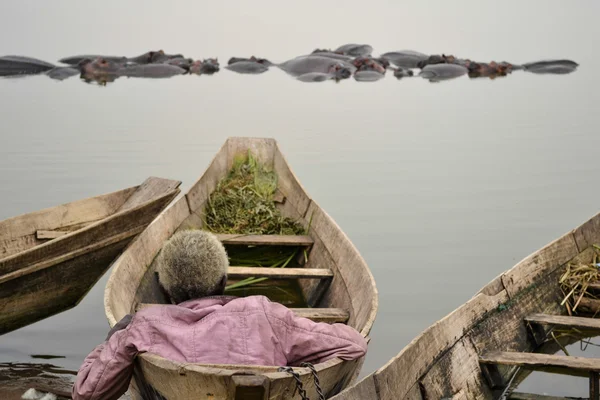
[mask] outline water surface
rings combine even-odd
[[[408,48],[428,53],[449,53],[482,61],[525,62],[548,58],[570,58],[581,64],[577,73],[561,76],[514,73],[507,78],[470,80],[466,77],[433,85],[421,79],[396,80],[391,75],[376,83],[354,82],[303,84],[276,70],[257,76],[238,75],[224,70],[213,76],[185,76],[157,81],[122,79],[105,87],[80,83],[76,77],[59,83],[42,76],[0,81],[0,219],[133,185],[152,175],[183,180],[183,192],[199,177],[227,136],[263,136],[276,138],[306,190],[343,228],[368,262],[378,284],[380,307],[363,373],[372,372],[400,350],[421,331],[469,299],[480,287],[527,255],[600,211],[598,82],[596,70],[600,57],[594,52],[600,3],[591,1],[419,2],[351,2],[213,2],[105,1],[5,2],[0,4],[0,53],[26,55],[54,62],[60,58],[83,53],[133,55],[159,48],[196,58],[258,55],[279,62],[321,47],[334,47],[351,41],[373,44],[376,54]],[[49,360],[55,365],[75,370],[93,347],[104,339],[108,327],[101,304],[106,275],[75,309],[0,337],[0,362],[36,362],[29,354],[63,355],[67,358]],[[528,382],[527,390],[561,395],[586,396],[587,383],[544,375]]]

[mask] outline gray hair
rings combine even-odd
[[[184,301],[213,295],[222,294],[224,279],[227,275],[228,259],[225,249],[216,236],[206,231],[198,230],[187,230],[176,233],[164,245],[157,259],[157,269],[159,282],[174,302],[179,303]]]

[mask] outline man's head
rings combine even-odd
[[[216,236],[208,232],[200,230],[187,230],[175,234],[164,245],[157,259],[157,271],[159,283],[167,295],[177,304],[189,300],[214,295],[219,295],[223,294],[227,278],[228,259],[225,249]]]

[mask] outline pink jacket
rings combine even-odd
[[[149,352],[177,362],[189,363],[264,365],[278,366],[297,365],[303,362],[317,363],[336,357],[346,360],[352,360],[363,356],[367,349],[367,342],[355,329],[342,324],[316,323],[308,319],[299,317],[287,308],[262,296],[240,298],[217,296],[184,302],[178,305],[163,305],[146,308],[137,313],[127,328],[114,333],[110,339],[96,347],[86,358],[78,373],[72,394],[74,400],[101,400],[116,399],[126,391],[133,372],[133,361],[138,353]]]

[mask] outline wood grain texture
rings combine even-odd
[[[374,379],[373,374],[370,374],[355,385],[348,388],[337,395],[331,398],[331,400],[377,400],[379,399],[378,395],[376,391]]]
[[[256,246],[260,245],[283,246],[311,246],[314,242],[310,236],[292,235],[250,235],[228,234],[216,234],[217,238],[224,244],[229,245],[241,245]]]
[[[579,397],[568,397],[552,396],[536,394],[514,392],[510,395],[509,400],[587,400]]]
[[[577,228],[573,230],[573,234],[578,247],[579,251],[585,250],[586,248],[595,244],[600,245],[600,214],[597,214],[589,220],[584,223]]]
[[[181,181],[167,179],[156,177],[148,177],[126,201],[122,206],[117,209],[118,212],[130,210],[167,193],[171,193],[177,190],[179,194],[178,188],[181,184]]]
[[[250,267],[239,267],[233,266],[228,268],[228,278],[234,279],[238,279],[250,277],[266,277],[280,279],[296,279],[300,278],[321,279],[333,278],[333,272],[328,269],[304,268],[272,268]]]
[[[36,238],[42,240],[51,240],[68,234],[70,232],[68,231],[67,231],[45,230],[37,230],[36,233]]]
[[[581,330],[597,332],[600,335],[600,319],[580,317],[575,317],[558,315],[538,314],[534,314],[529,316],[525,317],[525,321],[537,324],[549,325],[559,327],[576,328]]]
[[[483,364],[489,364],[515,366],[533,370],[546,371],[551,370],[555,372],[562,371],[566,374],[570,375],[575,372],[579,372],[581,376],[588,377],[588,372],[600,372],[600,359],[537,353],[519,352],[491,352],[481,355],[479,361]]]

